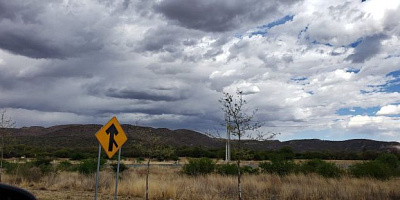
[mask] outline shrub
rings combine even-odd
[[[290,160],[294,159],[295,155],[292,148],[289,146],[285,146],[283,147],[278,151],[279,155],[283,157],[286,160]]]
[[[56,157],[61,158],[69,158],[70,156],[70,152],[67,150],[65,149],[61,149],[56,151],[52,154]]]
[[[201,175],[203,175],[211,173],[215,170],[215,164],[211,159],[207,158],[200,158],[198,159],[189,159],[189,163],[184,165],[183,168],[183,172],[186,174],[194,176]]]
[[[52,160],[52,159],[44,157],[39,157],[32,163],[36,166],[45,165],[50,165],[50,164]]]
[[[82,153],[78,152],[74,152],[76,153],[72,153],[70,158],[72,159],[70,160],[82,160],[87,158],[87,156]]]
[[[61,162],[57,165],[57,170],[64,171],[73,171],[75,170],[74,167],[71,162],[70,162],[66,160]]]
[[[35,166],[32,162],[24,163],[13,163],[3,162],[3,167],[5,168],[5,172],[8,174],[14,175],[15,176],[17,181],[21,182],[23,179],[31,182],[32,181],[37,181],[41,178],[43,174],[41,169],[40,168]]]
[[[335,164],[322,161],[318,164],[316,169],[316,173],[324,177],[334,178],[336,177],[340,177],[342,173],[342,172],[339,167],[338,168]]]
[[[232,163],[233,164],[226,163],[228,164],[223,164],[218,166],[217,169],[217,173],[223,175],[235,175],[239,172],[238,171],[237,165]]]
[[[399,166],[399,161],[396,155],[392,154],[391,154],[386,153],[381,155],[375,160],[377,161],[387,165],[394,169],[397,169]]]
[[[350,174],[356,177],[371,177],[384,180],[390,178],[393,174],[393,172],[390,166],[381,162],[377,161],[368,161],[370,162],[358,163],[353,165],[349,167],[349,170]]]
[[[241,168],[241,172],[244,173],[253,174],[257,174],[259,173],[259,169],[258,167],[256,168],[251,167],[251,166],[246,165],[242,167]]]
[[[294,172],[297,166],[296,165],[292,160],[275,160],[270,163],[268,162],[261,162],[259,165],[259,166],[264,173],[279,174],[277,175],[283,176],[291,173]]]
[[[324,162],[325,161],[323,161],[319,159],[312,159],[314,160],[309,160],[304,163],[300,164],[299,169],[300,172],[306,174],[312,173],[316,173],[317,172],[317,168],[320,164]]]
[[[129,168],[128,166],[121,162],[120,161],[119,172],[121,173]],[[118,163],[115,163],[111,164],[111,169],[116,173],[117,171]]]
[[[178,155],[175,154],[173,155],[168,159],[170,159],[174,161],[179,161],[180,159]]]
[[[38,157],[34,162],[30,163],[26,163],[26,164],[39,168],[42,173],[45,174],[49,173],[55,170],[51,164],[52,159],[45,157]]]
[[[229,164],[230,163],[226,164],[218,165],[216,169],[218,174],[225,175],[237,175],[238,171],[237,164],[233,164],[235,163]],[[254,168],[250,166],[246,165],[246,166],[241,167],[241,172],[242,174],[246,173],[251,174],[255,174],[259,173],[259,168]]]
[[[82,174],[88,174],[95,173],[97,170],[97,159],[86,159],[82,161],[77,167],[78,172]],[[104,159],[100,159],[100,170],[105,163],[107,161]]]
[[[349,170],[352,175],[356,177],[371,177],[384,180],[389,178],[395,176],[399,175],[399,169],[398,169],[400,164],[398,159],[396,155],[390,154],[382,154],[373,161],[372,161],[361,163],[356,164],[350,167]]]
[[[136,157],[136,162],[140,164],[145,161],[145,158],[143,157],[138,157],[137,159]]]
[[[10,174],[16,174],[16,170],[19,164],[17,163],[10,163],[6,161],[3,161],[3,167],[5,171],[5,173]]]

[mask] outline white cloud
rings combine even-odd
[[[376,114],[379,115],[396,115],[400,114],[400,105],[390,105],[382,107],[381,108]]]
[[[349,128],[358,127],[362,127],[367,125],[376,124],[380,124],[384,122],[385,118],[383,117],[376,117],[356,115],[356,116],[350,118],[349,123],[348,121],[348,126]]]
[[[38,125],[43,124],[48,125],[72,122],[102,122],[105,115],[116,113],[127,121],[131,118],[141,118],[147,125],[197,129],[215,127],[223,117],[217,101],[222,95],[222,91],[235,92],[237,88],[242,89],[251,107],[260,109],[258,117],[271,127],[280,127],[279,132],[291,134],[310,131],[345,132],[354,137],[361,133],[388,134],[398,130],[394,116],[341,116],[336,113],[340,109],[382,107],[377,115],[400,114],[399,107],[387,106],[397,104],[400,100],[398,93],[384,91],[383,86],[392,79],[385,75],[399,69],[398,61],[400,41],[398,16],[399,4],[393,1],[345,1],[337,0],[326,2],[307,0],[290,3],[263,3],[251,0],[251,5],[238,1],[216,3],[217,8],[206,19],[213,23],[204,23],[202,15],[186,12],[192,5],[174,1],[130,1],[129,5],[121,1],[86,1],[66,1],[61,5],[57,2],[37,1],[27,8],[21,0],[5,4],[5,10],[0,10],[0,49],[0,107],[10,107],[19,124],[35,125],[35,114],[42,115],[36,121]],[[288,15],[293,16],[293,20],[273,27],[264,33],[254,34],[260,27]],[[202,2],[197,2],[204,12],[212,8],[213,0],[206,5]],[[218,16],[226,17],[236,16],[220,23],[213,21]],[[261,8],[257,12],[247,12],[254,5]],[[358,40],[362,42],[355,48],[348,45]],[[266,17],[264,10],[272,9]],[[180,18],[186,14],[194,18]],[[365,48],[374,43],[374,48]]]

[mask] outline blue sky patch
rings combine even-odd
[[[358,38],[360,39],[356,39],[358,40],[354,42],[349,44],[349,45],[346,46],[354,48],[357,47],[363,40],[363,38]]]
[[[275,26],[281,25],[286,23],[288,21],[292,21],[294,17],[294,15],[287,15],[282,18],[263,26],[257,28],[267,28],[269,29]]]
[[[376,106],[376,107],[363,108],[359,107],[349,108],[342,108],[338,110],[337,110],[336,114],[343,116],[350,115],[364,115],[373,116],[377,113],[376,112],[380,110],[380,107]]]
[[[311,43],[314,44],[319,45],[323,45],[331,47],[333,47],[333,45],[329,43],[322,43],[315,40]]]
[[[386,92],[390,93],[393,92],[400,92],[400,70],[396,70],[398,71],[394,71],[387,74],[386,77],[392,77],[393,79],[389,81],[385,84],[381,86],[383,91]]]
[[[391,72],[386,75],[387,77],[390,76],[397,78],[400,78],[400,70],[395,71]]]
[[[393,83],[385,84],[383,87],[383,91],[388,93],[399,92],[400,92],[400,82],[399,79],[397,83]]]
[[[307,77],[295,77],[290,79],[293,81],[302,81],[307,80]]]
[[[360,69],[358,69],[350,68],[345,71],[348,72],[355,73],[356,74],[360,72]]]
[[[278,26],[284,24],[288,21],[292,21],[294,16],[295,15],[287,15],[282,18],[272,22],[265,25],[264,25],[257,27],[260,30],[255,31],[251,33],[250,32],[250,37],[256,35],[260,35],[265,36],[267,34],[268,30],[272,28],[273,27]]]

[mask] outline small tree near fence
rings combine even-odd
[[[240,200],[242,199],[241,174],[241,161],[244,157],[245,152],[243,146],[243,139],[250,136],[249,131],[255,131],[261,127],[261,124],[258,122],[253,120],[255,113],[256,115],[257,109],[249,113],[246,112],[245,107],[247,103],[243,98],[243,92],[238,90],[235,95],[223,92],[223,97],[218,101],[221,103],[227,125],[232,135],[237,137],[237,143],[236,150],[237,158],[236,162],[237,168],[237,183],[238,199]],[[263,134],[258,132],[257,138],[262,138]],[[270,138],[274,136],[273,133]]]
[[[1,142],[1,151],[0,170],[0,182],[2,182],[3,165],[4,153],[4,148],[5,144],[4,139],[5,141],[5,136],[7,135],[8,131],[7,129],[16,127],[15,126],[15,120],[14,122],[11,118],[7,118],[6,115],[6,110],[4,109],[3,108],[0,112],[0,124]]]
[[[160,141],[160,137],[153,133],[151,129],[150,130],[146,132],[143,136],[142,140],[135,144],[134,144],[133,148],[139,150],[142,155],[146,155],[147,159],[146,172],[146,178],[145,195],[145,199],[148,200],[149,198],[149,179],[150,167],[150,163],[152,159],[157,157],[160,158],[166,158],[171,157],[171,156],[174,152],[174,150],[170,147],[165,145]]]

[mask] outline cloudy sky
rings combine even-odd
[[[264,122],[263,132],[281,132],[277,139],[284,140],[307,138],[317,138],[327,140],[339,140],[357,138],[396,141],[400,139],[400,1],[388,0],[334,0],[330,1],[298,0],[265,1],[260,0],[63,0],[0,0],[0,108],[6,108],[8,116],[15,120],[18,127],[38,125],[47,126],[62,124],[104,124],[115,114],[121,123],[176,129],[185,128],[206,132],[222,131],[223,114],[218,101],[223,92],[235,92],[237,88],[243,91],[251,109],[258,108],[257,119]]]

